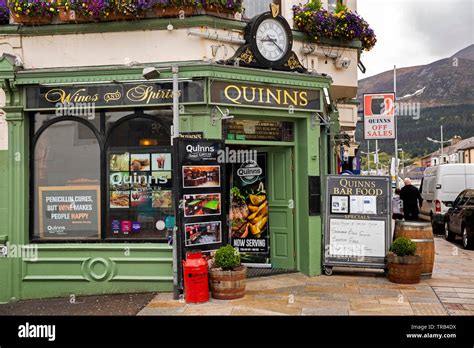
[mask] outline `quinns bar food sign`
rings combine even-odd
[[[102,84],[82,86],[28,87],[27,90],[27,109],[37,110],[40,109],[55,109],[58,103],[62,104],[66,104],[70,103],[72,107],[86,103],[94,105],[95,108],[104,108],[116,106],[137,106],[170,105],[173,103],[173,91],[171,82],[156,82],[150,83],[144,82],[142,83],[132,83]],[[204,80],[194,80],[192,81],[183,81],[179,83],[180,103],[204,103]]]

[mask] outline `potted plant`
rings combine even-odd
[[[144,18],[146,13],[151,7],[151,1],[147,0],[110,0],[110,11],[104,19],[111,20],[129,20],[133,19]]]
[[[420,277],[422,269],[422,258],[420,255],[416,255],[416,243],[405,237],[398,237],[393,243],[387,256],[388,268],[388,278],[391,282],[403,284],[416,284],[420,282]]]
[[[210,282],[212,297],[216,299],[221,299],[226,300],[242,298],[245,294],[246,274],[247,268],[241,264],[240,252],[229,244],[220,248],[216,251],[212,261],[209,273],[210,277]]]
[[[108,5],[106,1],[102,0],[67,0],[60,4],[58,9],[59,13],[59,17],[61,21],[65,22],[82,23],[94,21],[105,17],[109,14],[110,10]]]
[[[320,0],[312,0],[304,5],[296,5],[292,7],[295,30],[296,29],[306,33],[310,41],[315,42],[321,41],[321,38],[336,39],[345,41],[358,40],[361,42],[362,49],[369,50],[376,44],[376,37],[374,32],[366,21],[355,12],[350,11],[344,4],[338,4],[333,14],[322,7]]]
[[[10,16],[8,7],[7,2],[7,0],[0,0],[0,25],[8,24]]]
[[[57,4],[55,1],[39,0],[17,0],[9,2],[11,17],[15,23],[32,25],[35,24],[47,24],[51,23],[53,16],[57,14]]]

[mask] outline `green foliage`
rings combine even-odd
[[[321,0],[311,0],[306,4],[307,8],[311,10],[318,11],[322,8],[322,4]]]
[[[338,1],[335,9],[335,13],[344,12],[348,11],[348,10],[347,6],[343,4],[344,3]]]
[[[217,250],[215,256],[215,265],[220,268],[224,270],[231,270],[240,265],[240,254],[238,250],[233,248],[230,244],[222,247]]]
[[[417,247],[415,243],[409,239],[402,237],[398,237],[393,243],[390,249],[390,250],[398,256],[415,255]]]

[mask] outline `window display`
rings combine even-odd
[[[170,142],[171,117],[147,115],[141,109],[124,114],[124,112],[100,112],[94,120],[80,118],[76,120],[62,119],[49,114],[35,114],[35,136],[32,143],[34,155],[34,222],[34,239],[80,240],[87,239],[167,239],[171,234],[174,224],[174,213],[172,189],[172,160]]]

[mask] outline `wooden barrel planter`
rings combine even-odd
[[[397,220],[394,235],[394,240],[399,237],[406,237],[416,243],[417,247],[416,254],[422,256],[422,266],[421,277],[431,277],[434,265],[435,251],[434,240],[431,223],[427,222],[405,221]]]
[[[422,267],[422,258],[420,255],[408,256],[398,256],[393,253],[387,253],[388,271],[387,275],[389,280],[392,282],[402,284],[416,284],[420,282],[420,278]]]
[[[218,268],[211,268],[209,272],[210,277],[211,293],[213,298],[218,299],[225,300],[229,300],[236,299],[244,297],[245,293],[246,279],[246,273],[247,269],[245,266],[241,266],[235,270],[229,271],[225,271]]]

